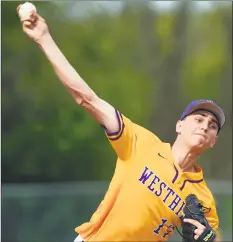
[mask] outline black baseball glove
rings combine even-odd
[[[216,237],[216,233],[215,232],[210,226],[204,215],[204,209],[206,209],[200,202],[196,196],[197,195],[191,194],[186,198],[185,203],[186,203],[183,210],[183,215],[181,220],[181,224],[183,237],[183,242],[209,242],[213,242]],[[194,239],[195,234],[194,231],[196,228],[195,226],[187,222],[182,221],[186,218],[195,220],[204,225],[206,228],[203,233],[199,236],[197,240]]]

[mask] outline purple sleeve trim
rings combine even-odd
[[[120,133],[117,137],[111,138],[112,137],[108,137],[109,139],[109,140],[113,141],[118,140],[122,135],[125,127],[124,123],[122,129]]]
[[[107,131],[107,128],[103,125],[100,126],[104,128],[107,135],[109,139],[109,140],[113,141],[117,140],[122,136],[125,126],[123,120],[122,114],[116,109],[115,108],[115,112],[118,123],[118,131],[114,132],[111,133]],[[112,136],[117,136],[115,137],[110,137]]]
[[[106,132],[109,137],[110,136],[114,136],[119,134],[123,128],[121,130],[121,124],[118,110],[116,109],[115,108],[115,112],[118,123],[118,131],[110,133],[111,132],[108,133],[106,129]],[[121,118],[121,119],[123,123],[122,115]]]
[[[108,136],[109,140],[113,141],[118,140],[122,135],[125,127],[125,123],[124,125],[122,114],[117,111],[116,113],[117,113],[119,120],[118,119],[119,123],[119,126],[122,122],[122,128],[120,128],[120,134],[118,131],[117,135],[119,136],[113,137],[115,138],[109,137]],[[119,117],[120,115],[120,119]],[[121,123],[120,121],[121,119]]]
[[[120,113],[115,109],[116,117],[117,117],[118,125],[119,127],[117,132],[108,133],[106,127],[103,125],[101,125],[105,130],[109,140],[113,141],[117,140],[122,136],[125,126],[123,120],[122,114]],[[112,136],[117,136],[115,137],[110,137]],[[122,122],[122,126],[121,124]]]

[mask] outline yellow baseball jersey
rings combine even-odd
[[[119,128],[118,132],[109,134],[106,132],[107,137],[116,153],[118,158],[114,175],[103,200],[89,221],[76,228],[75,231],[80,234],[84,241],[166,241],[169,237],[168,231],[174,230],[175,227],[181,224],[182,209],[184,206],[184,200],[187,195],[191,193],[196,194],[205,207],[211,208],[206,217],[210,225],[213,229],[218,230],[219,222],[214,199],[212,194],[204,181],[202,169],[196,165],[196,173],[186,172],[182,172],[176,163],[173,158],[170,144],[162,142],[159,138],[149,131],[131,121],[116,110],[116,113],[119,124]]]

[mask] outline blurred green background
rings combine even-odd
[[[46,19],[51,33],[59,46],[70,62],[98,95],[110,103],[132,120],[156,133],[165,142],[173,142],[175,138],[175,124],[187,104],[194,99],[205,98],[214,100],[222,106],[226,112],[227,120],[216,147],[201,158],[200,162],[207,180],[216,197],[224,241],[232,241],[232,16],[232,2],[217,2],[163,1],[159,2],[107,1],[78,1],[76,2],[34,2],[39,13]],[[2,242],[48,242],[52,241],[63,242],[73,241],[75,236],[74,227],[89,219],[105,192],[114,170],[116,157],[101,128],[82,108],[78,107],[58,80],[41,50],[23,32],[15,10],[20,2],[1,2],[2,30],[1,42],[2,60],[2,187]],[[177,235],[175,240],[182,240]]]

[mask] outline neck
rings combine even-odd
[[[178,143],[179,142],[175,142],[172,147],[172,153],[174,158],[176,162],[179,166],[183,172],[195,172],[195,165],[197,161],[200,156],[200,154],[194,151],[193,151],[187,147]]]

